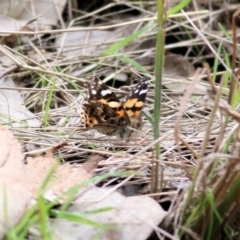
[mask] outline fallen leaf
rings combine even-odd
[[[29,1],[22,0],[20,4],[18,0],[13,0],[9,1],[1,1],[0,4],[0,14],[7,16],[11,15],[12,18],[15,19],[16,26],[21,25],[22,25],[22,22],[27,22],[39,16],[38,21],[38,28],[40,24],[45,26],[50,25],[56,25],[63,10],[66,3],[66,0],[54,1],[39,1],[35,0]],[[2,26],[4,22],[2,22],[0,17],[0,25]],[[8,22],[7,24],[4,26],[8,26]],[[10,31],[9,28],[8,31]]]
[[[3,36],[7,36],[11,35],[3,32],[15,32],[19,31],[26,25],[28,21],[26,20],[17,20],[13,18],[7,16],[1,15],[0,16],[0,35]],[[0,5],[1,7],[1,2]]]
[[[52,177],[44,190],[46,194],[50,192],[55,195],[55,198],[61,196],[66,191],[85,180],[91,178],[98,163],[101,157],[97,156],[94,157],[82,165],[76,164],[71,165],[67,164],[60,165],[57,160],[53,157],[51,151],[44,156],[30,157],[25,161],[20,144],[9,130],[9,129],[0,125],[0,239],[2,239],[6,231],[17,223],[21,219],[33,200],[36,199],[39,193],[39,189],[51,170],[54,170]]]
[[[188,59],[181,55],[175,54],[171,54],[166,56],[165,56],[164,60],[163,79],[163,85],[171,91],[183,92],[187,90],[189,87],[191,83],[193,78],[196,77],[195,74],[195,69],[193,65],[188,61]],[[205,95],[206,92],[208,88],[209,87],[205,86],[200,82],[194,86],[193,94],[196,94]]]
[[[97,166],[99,161],[102,160],[102,156],[96,155],[88,159],[88,161],[81,165],[77,164],[75,164],[65,163],[64,165],[60,165],[56,170],[54,174],[54,179],[52,184],[50,188],[49,186],[49,191],[51,191],[51,197],[53,194],[57,197],[61,196],[64,192],[68,190],[74,186],[92,177]]]
[[[169,76],[176,77],[174,76],[182,77],[186,78],[193,77],[195,72],[194,66],[188,61],[188,59],[181,55],[175,54],[169,54],[171,55],[166,55],[164,59],[164,74],[165,76]]]
[[[111,39],[109,38],[113,35],[111,31],[104,31],[97,30],[93,31],[82,31],[65,33],[57,35],[55,45],[56,43],[56,48],[65,56],[89,55],[93,54],[95,55],[106,49],[106,45],[102,45],[105,41]]]
[[[60,218],[53,222],[53,228],[55,239],[73,240],[74,239],[94,239],[97,235],[100,240],[114,239],[123,240],[134,239],[143,240],[147,239],[154,229],[162,220],[166,216],[166,212],[161,207],[158,203],[151,198],[146,196],[126,197],[117,192],[112,192],[111,188],[100,188],[94,187],[87,190],[84,190],[69,208],[68,212],[86,219],[85,224],[75,222]],[[105,226],[107,228],[104,229],[93,224],[87,223],[88,220],[97,225]],[[107,208],[110,210],[101,211]],[[93,211],[99,211],[94,214]]]
[[[31,193],[24,185],[26,183],[26,179],[24,177],[24,166],[23,161],[24,157],[21,150],[21,146],[18,142],[13,136],[11,132],[5,127],[0,126],[0,240],[6,230],[12,227],[20,220],[28,206],[30,200],[32,196]]]
[[[40,127],[42,123],[24,106],[24,102],[20,94],[17,90],[7,90],[1,89],[2,88],[6,87],[11,88],[16,88],[16,87],[12,80],[7,76],[1,79],[0,80],[0,86],[1,92],[0,97],[0,122],[16,127],[28,126],[35,127]]]

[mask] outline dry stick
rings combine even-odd
[[[179,140],[180,122],[183,114],[184,108],[188,99],[189,99],[191,94],[193,91],[194,87],[200,80],[200,69],[197,69],[196,73],[195,74],[195,78],[193,78],[193,80],[185,94],[181,102],[179,113],[176,123],[176,126],[174,130],[174,133],[176,144],[178,144]],[[183,211],[189,206],[189,202],[192,196],[194,189],[196,178],[194,178],[189,190],[187,193],[186,199],[184,202]],[[178,147],[178,151],[180,152],[180,150]]]
[[[223,100],[220,99],[219,103],[218,104],[221,111],[230,116],[238,122],[238,125],[240,122],[240,115],[236,110],[232,109],[232,108],[228,103]],[[227,121],[226,120],[222,126],[221,125],[221,130],[218,138],[220,142],[222,142],[223,136],[227,125]],[[235,149],[235,143],[236,145],[238,141],[236,137],[232,145],[232,149],[231,153],[233,154],[233,150]],[[238,70],[236,77],[237,79],[239,76],[239,72]],[[223,85],[223,80],[221,80],[221,85]],[[238,132],[236,129],[234,132]],[[217,145],[216,143],[215,147]],[[220,144],[219,142],[219,146]],[[217,152],[217,149],[216,150]],[[240,149],[239,150],[240,152]]]
[[[233,134],[231,135],[234,135],[235,133],[235,137],[237,132],[238,133],[239,131],[240,115],[237,111],[233,110],[229,104],[225,102],[221,101],[219,103],[219,107],[221,110],[223,112],[229,116],[230,116],[235,120],[238,122],[238,129],[235,128],[235,131],[231,133]],[[233,142],[231,148],[233,149],[229,152],[233,154],[236,144],[238,145],[239,139],[238,141],[238,137],[236,137],[235,138]],[[227,125],[227,121],[226,123],[225,121],[224,126]],[[223,132],[225,129],[224,127]]]
[[[235,161],[227,161],[226,169],[225,174],[222,175],[218,181],[215,188],[214,187],[215,192],[214,197],[215,195],[216,206],[220,206],[225,198],[227,193],[232,186],[233,188],[233,182],[237,183],[236,182],[236,180],[239,179],[239,169],[238,167],[239,163],[239,159],[236,158]],[[224,202],[225,206],[225,210],[223,213],[225,214],[221,217],[224,219],[228,218],[227,219],[228,224],[229,222],[229,215],[230,215],[232,219],[234,217],[235,219],[238,212],[239,211],[235,211],[234,207],[238,206],[238,210],[239,209],[239,205],[238,204],[240,197],[239,190],[237,194],[236,192],[234,200],[231,195],[231,207],[229,204],[229,200],[228,202]]]
[[[218,91],[212,78],[211,70],[210,69],[209,64],[205,62],[204,64],[203,62],[203,65],[206,71],[207,78],[209,82],[211,87],[212,87],[212,90],[214,94],[217,94]]]
[[[67,75],[66,74],[64,75],[60,73],[60,74],[56,72],[50,71],[40,65],[36,62],[26,57],[19,54],[19,53],[12,50],[6,47],[0,46],[0,51],[4,53],[6,55],[17,64],[17,65],[29,70],[31,70],[38,73],[39,72],[43,72],[51,74],[55,76],[59,76],[65,78],[66,78]],[[32,67],[28,65],[20,59],[16,58],[12,53],[13,52],[18,55],[19,55],[23,58],[26,59],[35,65],[36,65],[40,68],[34,67]],[[56,85],[56,88],[58,88],[60,93],[64,93],[68,96],[69,93],[59,85]],[[81,79],[77,78],[74,79],[76,80],[81,81]],[[67,78],[73,79],[75,78],[73,77],[69,77]],[[49,82],[51,81],[49,80],[48,80]],[[83,83],[85,81],[84,79]],[[66,81],[67,83],[69,82],[67,81]]]
[[[221,204],[224,199],[226,195],[226,194],[231,187],[232,184],[237,177],[239,177],[239,171],[234,169],[237,169],[237,165],[239,164],[237,160],[229,162],[229,163],[225,172],[217,181],[216,185],[215,183],[214,194],[217,207],[218,206]],[[223,218],[225,217],[223,216],[222,216]]]
[[[7,75],[13,71],[17,70],[18,68],[18,66],[14,65],[16,66],[13,66],[7,69],[3,72],[0,74],[0,79]]]
[[[206,170],[209,169],[214,163],[216,158],[217,159],[230,159],[238,163],[238,162],[240,159],[240,157],[237,157],[237,158],[228,154],[217,153],[213,153],[208,155],[203,158],[200,159],[201,162],[205,161],[204,162],[206,163],[206,167],[201,169],[201,171],[199,171],[197,175],[197,179],[195,181],[195,186],[201,186],[201,188],[205,189],[202,185],[201,183],[203,179],[206,179],[206,174],[207,174]],[[214,184],[216,185],[215,186],[214,188],[215,190],[217,186],[218,187],[221,189],[225,180],[226,180],[226,176],[225,178],[223,174],[221,177],[216,180],[218,182]]]
[[[175,195],[179,192],[177,191],[175,191],[171,190],[173,191],[162,192],[154,193],[144,194],[144,196],[150,196],[148,197],[158,196],[171,195]]]
[[[216,203],[218,205],[222,202],[223,196],[224,196],[234,180],[235,180],[237,175],[235,166],[236,166],[237,161],[233,161],[229,162],[228,160],[228,165],[227,169],[220,179],[218,179],[217,183],[216,183],[214,188]],[[214,111],[218,107],[223,111],[234,118],[238,121],[240,121],[240,114],[238,113],[234,110],[232,110],[231,106],[222,100],[220,99],[222,86],[223,84],[223,80],[222,78],[220,91],[217,91],[217,90],[214,85],[211,78],[209,76],[208,81],[209,79],[211,86],[212,84],[212,93],[211,97],[215,100]],[[221,136],[218,137],[218,140],[221,141],[224,129],[225,129],[226,125],[226,123],[225,122]],[[207,168],[209,171],[211,167],[213,163],[213,162],[209,163]],[[216,155],[213,159],[213,160],[216,159]],[[215,147],[218,144],[216,143]]]
[[[178,136],[180,141],[181,141],[186,148],[192,153],[195,159],[198,159],[200,157],[198,155],[194,150],[184,139],[179,136]]]
[[[45,68],[44,68],[37,63],[31,60],[31,62],[32,62],[39,66],[40,67],[33,67],[28,65],[24,62],[18,59],[11,53],[10,53],[10,49],[8,49],[5,45],[5,47],[0,45],[0,52],[1,52],[5,55],[9,57],[11,60],[15,62],[15,64],[19,66],[28,70],[36,72],[40,72],[53,75],[56,76],[64,78],[66,78],[66,77],[73,80],[76,80],[81,82],[85,82],[85,80],[83,79],[74,77],[69,75],[56,72],[49,70]],[[30,61],[30,59],[23,56],[19,54],[19,53],[12,50],[11,51],[12,51],[16,54],[20,55],[23,59],[24,58]]]
[[[71,147],[65,146],[64,149],[66,149],[80,151],[92,153],[96,153],[104,155],[108,155],[112,156],[112,155],[120,157],[126,157],[126,156],[119,154],[111,152],[96,150],[98,151],[85,148],[73,147]],[[52,149],[52,144],[51,147],[47,147],[43,149],[36,150],[30,151],[24,154],[37,155],[35,154],[40,154],[44,152],[46,152]],[[125,161],[127,162],[131,160],[132,160],[132,158]],[[41,145],[44,145],[42,142]],[[45,145],[47,145],[46,143]],[[111,172],[113,172],[112,170]]]
[[[214,84],[212,79],[210,75],[210,68],[208,64],[204,62],[204,66],[208,75],[208,80],[210,83],[212,87],[212,94],[214,97],[214,101],[215,103],[211,112],[205,133],[206,133],[202,144],[201,152],[200,157],[203,159],[206,152],[206,149],[209,142],[211,132],[211,128],[218,108],[218,104],[220,100],[222,87],[221,85],[219,92],[217,89]],[[203,176],[207,176],[209,172],[210,171],[211,171],[214,161],[209,163],[207,168],[206,168],[204,172],[203,171],[203,161],[204,160],[200,161],[198,167],[197,166],[196,176],[201,174],[200,173],[202,170]],[[204,187],[206,182],[206,177],[202,177],[203,182],[202,183]],[[201,178],[197,178],[199,179],[200,182],[201,180]],[[223,82],[223,80],[221,83],[222,86]],[[197,179],[195,182],[196,185],[197,181]]]
[[[192,82],[191,82],[189,87],[185,93],[182,99],[180,104],[180,108],[178,114],[177,121],[176,119],[176,124],[174,130],[174,134],[176,145],[180,146],[179,145],[180,138],[179,137],[179,136],[181,120],[184,112],[184,107],[185,107],[188,100],[193,91],[194,87],[197,83],[198,84],[201,79],[200,76],[200,69],[196,69],[198,70],[195,73],[195,77],[194,77]],[[178,146],[178,150],[180,153],[180,150]]]
[[[213,152],[217,152],[220,151],[221,147],[221,146],[225,146],[223,144],[225,131],[227,126],[227,117],[223,123],[221,123],[220,130],[216,139],[215,144],[213,150]],[[221,102],[221,99],[220,100]]]
[[[145,22],[153,21],[157,19],[156,17],[148,17],[150,18],[146,18],[130,21],[126,23],[122,23],[104,26],[94,27],[82,27],[69,29],[55,30],[35,31],[0,31],[0,34],[9,34],[9,35],[13,34],[17,34],[18,36],[22,35],[26,35],[35,36],[39,34],[54,34],[70,32],[88,31],[99,30],[104,30],[113,29],[128,25]],[[203,10],[202,11],[194,12],[190,12],[180,13],[173,15],[167,17],[169,18],[173,18],[185,16],[192,16],[206,14],[210,11],[206,10]]]
[[[224,67],[230,74],[232,72],[225,63],[221,57],[220,57],[212,46],[206,38],[202,33],[196,26],[193,22],[189,17],[190,16],[186,15],[185,16],[188,20],[189,22],[195,30],[203,40],[209,48],[214,55],[218,60]],[[181,11],[184,13],[185,13],[182,9]]]
[[[29,92],[29,88],[19,87],[0,87],[0,89],[5,90],[19,90],[21,91],[25,90]],[[34,88],[36,89],[31,89],[31,92],[48,92],[52,89],[50,88],[44,88],[38,89]],[[77,90],[65,90],[66,92],[71,93],[79,93],[79,91]],[[63,90],[61,89],[55,89],[52,91],[57,92],[59,92]],[[4,76],[4,75],[7,75],[8,74],[6,71],[6,74],[5,73],[5,71],[3,76],[1,75],[0,74],[0,78]],[[17,70],[18,66],[17,66],[13,66],[16,67]],[[13,72],[15,70],[14,68]],[[11,73],[10,69],[9,70]],[[11,68],[13,68],[12,66]],[[8,69],[7,70],[8,72]]]
[[[183,227],[185,226],[180,226],[180,230],[181,229],[185,232],[189,234],[190,238],[190,239],[197,240],[201,239],[201,236],[195,232],[193,231],[189,228]]]
[[[28,40],[28,43],[39,56],[41,56],[41,57],[45,63],[50,69],[51,66],[49,64],[49,63],[42,52],[32,43],[34,42],[31,42],[28,38],[27,42]],[[35,65],[42,66],[40,65],[31,59],[29,60],[35,64],[33,65]]]
[[[213,82],[212,78],[210,74],[210,68],[208,64],[206,63],[204,63],[204,66],[208,75],[208,80],[210,84],[212,87],[212,92],[215,97],[214,96],[214,101],[215,103],[212,110],[210,114],[210,116],[207,127],[205,137],[202,144],[201,153],[200,158],[204,157],[206,151],[207,145],[209,141],[210,137],[211,129],[214,119],[216,112],[218,108],[218,104],[221,96],[221,89],[219,92]],[[219,88],[222,89],[222,88],[223,87]],[[201,168],[200,166],[199,169]],[[223,82],[222,83],[223,85]]]

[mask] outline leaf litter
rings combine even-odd
[[[137,77],[136,71],[142,71],[141,64],[146,68],[152,81],[153,77],[156,30],[154,26],[145,31],[141,29],[148,24],[152,24],[155,19],[155,5],[146,4],[147,11],[143,11],[137,3],[130,2],[126,8],[138,10],[141,14],[133,20],[125,15],[124,11],[119,10],[120,19],[125,18],[124,23],[114,21],[115,12],[110,8],[118,3],[109,3],[95,12],[86,13],[73,20],[68,28],[64,26],[62,18],[55,15],[51,23],[55,25],[58,20],[61,24],[58,31],[50,30],[45,38],[39,38],[45,34],[42,30],[50,28],[48,24],[42,26],[43,20],[34,32],[29,29],[24,32],[19,31],[17,36],[25,38],[21,46],[8,47],[1,46],[1,53],[18,66],[19,70],[9,75],[8,81],[18,81],[16,90],[20,92],[25,104],[24,114],[33,114],[30,118],[38,122],[47,122],[46,126],[32,126],[26,121],[27,126],[11,126],[11,130],[24,147],[24,156],[10,133],[8,138],[3,138],[19,150],[16,157],[7,159],[10,165],[4,163],[1,168],[6,169],[1,176],[4,185],[8,186],[7,197],[9,201],[9,224],[1,225],[3,232],[17,223],[25,213],[31,199],[36,198],[41,184],[54,165],[53,179],[45,190],[45,198],[49,201],[59,200],[62,205],[66,199],[59,197],[70,188],[84,180],[89,179],[94,175],[98,176],[120,170],[132,170],[136,172],[127,177],[115,176],[102,180],[100,188],[88,187],[79,194],[68,209],[70,213],[78,215],[85,211],[114,206],[114,210],[109,210],[97,218],[95,214],[84,216],[90,221],[109,225],[107,218],[118,214],[123,217],[111,220],[115,228],[102,233],[105,238],[109,236],[124,240],[132,226],[125,226],[124,218],[146,231],[145,240],[153,230],[171,239],[175,239],[179,214],[183,209],[183,202],[193,179],[193,166],[197,166],[199,170],[195,193],[204,186],[206,176],[215,160],[219,160],[219,170],[215,173],[220,179],[218,183],[229,173],[229,169],[235,169],[231,176],[239,172],[238,166],[230,163],[231,155],[221,155],[226,142],[238,132],[238,114],[225,102],[216,100],[216,95],[209,94],[209,89],[212,89],[207,73],[202,70],[203,59],[211,59],[217,54],[209,47],[220,41],[229,46],[229,42],[215,26],[218,18],[225,10],[214,11],[215,15],[210,16],[211,12],[195,9],[195,15],[185,13],[180,16],[184,21],[179,21],[179,17],[170,19],[166,29],[167,35],[166,50],[171,53],[165,60],[173,63],[165,65],[165,74],[163,78],[161,133],[159,141],[161,145],[161,165],[163,173],[162,185],[165,192],[157,194],[161,197],[160,202],[171,202],[168,218],[163,210],[148,198],[149,203],[159,214],[159,218],[143,221],[150,214],[155,216],[150,207],[143,208],[145,200],[136,197],[139,204],[130,203],[132,212],[117,201],[132,201],[114,191],[118,189],[124,193],[124,187],[134,185],[143,186],[142,193],[149,193],[153,160],[152,124],[150,120],[144,119],[144,126],[139,140],[126,144],[92,131],[86,131],[78,117],[85,89],[84,84],[92,75],[99,76],[113,88],[118,96],[125,96],[129,88],[121,87],[124,82],[113,84],[119,73],[123,74],[126,84],[131,86]],[[53,224],[54,233],[59,236],[72,230],[76,239],[82,231],[92,237],[98,235],[101,228],[82,224],[77,225],[60,217]],[[148,117],[153,113],[154,87],[151,82],[148,94],[146,106],[144,110]],[[93,164],[89,172],[81,163],[95,154],[102,155],[97,164]],[[82,204],[81,200],[92,192],[95,197],[101,192],[100,200],[94,205],[90,203]],[[58,163],[52,155],[52,149],[65,140],[67,144],[56,150],[55,154],[61,158],[63,164]],[[165,216],[164,229],[171,229],[173,222],[174,228],[171,235],[156,227]],[[132,43],[123,37],[138,31],[143,31]],[[212,17],[214,29],[203,30],[207,17]],[[95,33],[101,34],[107,32],[105,41],[101,43],[92,37]],[[178,42],[168,43],[168,39],[175,36],[174,28],[178,30],[182,38],[178,38]],[[171,55],[177,49],[187,46],[188,50],[183,57],[179,54]],[[114,54],[106,55],[108,48],[119,41],[120,50],[116,44]],[[49,110],[46,107],[53,84],[55,84]],[[228,71],[227,66],[222,72],[218,70],[217,75],[220,80]],[[105,193],[105,187],[114,185],[114,190],[112,194]],[[10,200],[16,199],[24,195],[17,207]],[[227,97],[228,89],[225,85],[222,89],[223,99]],[[224,124],[225,114],[232,116],[232,120]],[[191,57],[197,45],[200,55]],[[184,34],[188,28],[187,35],[194,35],[190,42]],[[223,194],[217,188],[219,203]],[[69,41],[67,35],[72,35],[73,39]],[[176,58],[181,64],[173,64]],[[104,199],[108,199],[109,205],[104,203]],[[237,7],[229,4],[231,10]],[[135,195],[142,192],[134,190]],[[1,86],[7,90],[10,86]],[[22,118],[14,115],[21,122]],[[3,151],[4,160],[7,153]],[[131,204],[136,205],[136,210]],[[137,206],[142,206],[140,211]],[[129,31],[129,25],[133,30]],[[92,22],[96,23],[93,27]]]

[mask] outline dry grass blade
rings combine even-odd
[[[86,182],[92,186],[97,184],[99,188],[112,187],[108,194],[104,194],[97,200],[103,201],[118,190],[127,195],[144,195],[150,193],[155,174],[155,191],[160,183],[162,191],[151,195],[162,206],[168,211],[160,228],[154,222],[149,229],[155,231],[153,238],[166,239],[218,239],[226,237],[232,240],[240,231],[234,224],[239,224],[239,169],[240,93],[237,83],[240,73],[237,63],[240,58],[238,53],[239,7],[237,0],[228,3],[181,0],[178,4],[169,2],[165,13],[159,11],[158,21],[164,14],[168,17],[156,24],[156,1],[76,1],[69,1],[65,7],[62,1],[56,4],[48,20],[45,15],[20,30],[2,27],[2,44],[0,48],[1,92],[0,115],[0,124],[9,126],[12,132],[22,145],[23,153],[20,146],[11,135],[0,139],[1,145],[9,143],[2,151],[1,169],[6,168],[10,172],[0,175],[1,182],[10,184],[12,177],[18,182],[17,187],[26,186],[18,195],[23,195],[23,205],[31,198],[35,198],[37,211],[28,213],[25,220],[8,233],[7,239],[23,239],[37,237],[28,231],[34,225],[39,225],[41,239],[50,239],[49,220],[60,217],[76,220],[78,225],[85,225],[83,217],[67,211],[73,204],[73,200]],[[103,95],[112,91],[116,96],[114,103],[110,101],[115,107],[127,98],[142,76],[148,77],[150,81],[143,109],[143,129],[135,129],[139,134],[139,138],[119,141],[114,135],[104,135],[90,127],[86,128],[82,112],[87,105],[86,84],[94,75],[107,85],[109,89],[101,92],[100,102],[106,105]],[[6,15],[8,9],[14,22],[21,23],[19,12],[24,12],[25,2],[14,10],[8,3],[0,3]],[[31,1],[28,10],[34,17],[39,11],[35,7],[43,2]],[[89,224],[105,229],[103,225],[89,218]],[[157,34],[164,31],[160,39],[166,38],[165,44],[161,41],[156,43]],[[161,145],[155,157],[154,148],[157,145]],[[135,106],[135,110],[140,112],[143,103],[138,102],[140,109]],[[84,195],[91,187],[87,187],[79,196]],[[9,168],[9,157],[15,162]],[[13,148],[19,157],[14,159]],[[147,220],[141,219],[141,223],[148,224]],[[36,121],[38,125],[31,125],[31,121]],[[114,123],[111,127],[121,128]],[[55,203],[45,202],[46,198]],[[16,113],[26,113],[23,117]],[[165,11],[160,3],[160,10]],[[147,90],[139,91],[145,94]],[[1,111],[3,106],[7,111]],[[153,167],[159,164],[159,169]]]

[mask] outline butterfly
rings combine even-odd
[[[83,114],[82,118],[84,124],[87,129],[94,129],[106,135],[115,136],[123,140],[126,140],[132,138],[134,130],[136,132],[140,130],[143,124],[142,119],[142,110],[146,97],[148,89],[148,78],[146,77],[141,78],[139,82],[133,90],[130,93],[125,102],[121,102],[114,92],[104,83],[98,78],[94,77],[95,78],[87,83],[88,95],[83,106]]]

